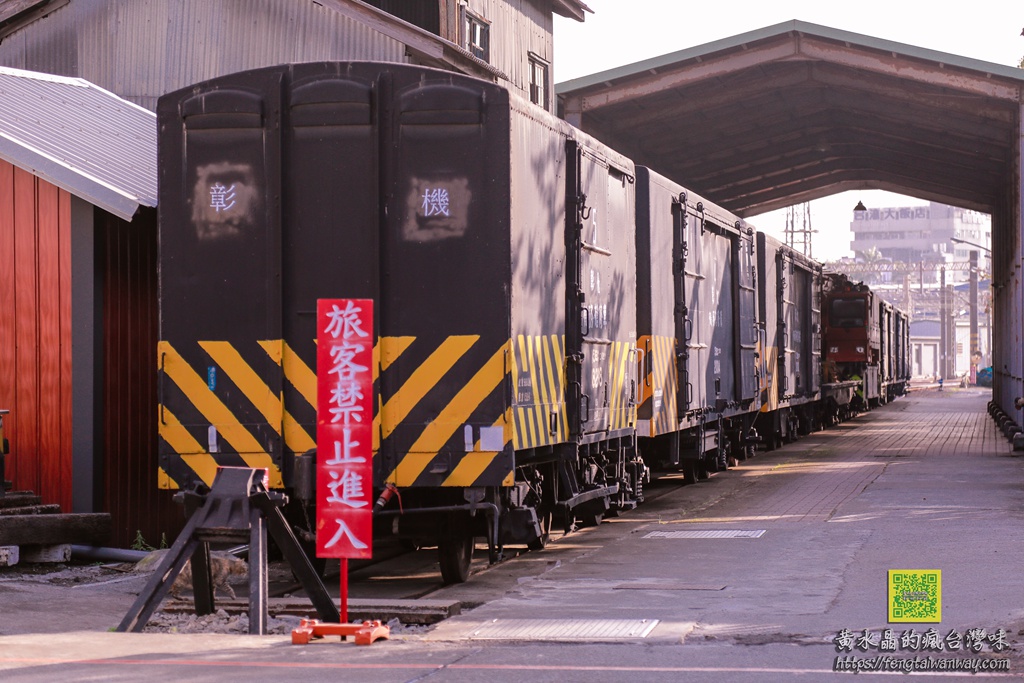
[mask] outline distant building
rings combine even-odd
[[[935,320],[922,320],[911,322],[910,332],[912,375],[915,378],[937,378],[940,372],[941,348],[941,336],[940,323]],[[970,373],[971,363],[970,351],[971,341],[969,320],[960,318],[954,322],[955,348],[949,349],[953,355],[953,372],[957,377]],[[986,320],[982,319],[979,323],[978,346],[980,357],[977,364],[979,369],[991,365],[990,343],[991,333]]]
[[[971,246],[953,241],[953,237],[988,248],[991,240],[991,218],[986,214],[933,202],[926,206],[873,208],[855,212],[851,227],[854,237],[850,248],[859,255],[874,249],[887,261],[914,264],[924,263],[925,268],[925,282],[937,282],[936,272],[943,264],[968,262]],[[947,274],[947,282],[968,280],[969,272],[965,269],[951,270]],[[988,251],[979,249],[979,268],[983,271],[990,271]]]

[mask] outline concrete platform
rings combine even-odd
[[[5,581],[0,569],[0,666],[4,680],[28,681],[93,677],[108,680],[179,680],[181,676],[279,681],[283,667],[336,679],[473,681],[485,677],[496,680],[604,681],[673,679],[759,681],[829,678],[838,655],[872,657],[877,648],[838,653],[834,641],[841,630],[878,637],[885,630],[966,634],[971,628],[1002,633],[1008,648],[933,652],[905,649],[892,653],[897,663],[924,656],[972,658],[1011,665],[1011,672],[943,673],[943,681],[1018,677],[1024,668],[1021,652],[1024,634],[1024,464],[986,414],[987,390],[923,390],[829,430],[753,459],[698,485],[682,487],[670,476],[651,487],[649,501],[632,513],[557,540],[546,549],[479,571],[467,584],[430,591],[426,599],[461,604],[464,610],[427,631],[362,648],[333,641],[295,647],[279,637],[104,633],[120,620],[139,587],[126,580],[97,587],[66,588]],[[887,605],[889,569],[939,569],[942,573],[941,623],[889,623]],[[363,582],[354,597],[373,600],[375,593],[393,593],[396,580]]]

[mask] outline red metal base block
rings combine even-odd
[[[299,627],[292,630],[292,644],[307,644],[314,638],[321,638],[328,635],[336,635],[342,637],[353,636],[356,645],[368,645],[381,638],[388,639],[390,634],[390,629],[379,620],[365,621],[361,624],[348,624],[324,623],[314,619],[302,619]]]

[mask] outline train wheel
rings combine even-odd
[[[438,546],[438,557],[443,585],[448,585],[466,582],[469,576],[474,546],[474,538],[470,535],[450,535],[441,539]]]
[[[684,484],[695,484],[699,480],[697,463],[691,459],[686,459],[681,462],[684,475]]]
[[[710,477],[711,471],[707,465],[707,461],[705,457],[701,457],[699,461],[696,462],[696,476],[697,480],[706,480]]]
[[[541,536],[527,543],[527,547],[531,550],[541,550],[547,545],[550,540],[550,533],[553,520],[553,512],[541,513],[539,521],[541,528]]]

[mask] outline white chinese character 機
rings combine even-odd
[[[235,204],[235,185],[233,184],[228,188],[217,182],[210,188],[211,202],[210,207],[215,209],[215,212],[226,211],[232,208]]]
[[[448,190],[443,188],[429,189],[424,190],[422,206],[421,207],[424,217],[439,215],[450,216],[449,195]]]

